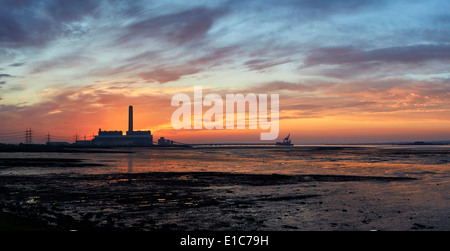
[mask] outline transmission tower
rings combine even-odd
[[[32,144],[32,132],[31,128],[28,129],[27,127],[25,134],[25,144]]]

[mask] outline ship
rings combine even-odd
[[[289,146],[293,146],[292,142],[291,144],[290,134],[289,132],[289,135],[281,141],[280,142],[276,142],[276,145]]]

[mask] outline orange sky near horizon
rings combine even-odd
[[[134,110],[134,130],[151,130],[155,140],[160,137],[168,138],[178,142],[191,143],[266,143],[260,140],[260,133],[269,131],[259,129],[250,130],[246,124],[246,129],[214,129],[210,130],[204,129],[200,130],[194,129],[188,130],[184,129],[178,130],[173,129],[170,120],[172,112],[179,107],[172,107],[162,104],[150,104],[142,103],[137,105],[125,100],[121,103],[115,102],[112,106],[107,105],[100,107],[81,107],[74,112],[67,111],[63,109],[59,111],[51,111],[43,116],[28,115],[29,124],[26,128],[32,128],[37,142],[45,140],[45,136],[49,133],[54,141],[63,137],[68,141],[77,133],[81,140],[85,134],[87,139],[91,139],[93,135],[97,135],[99,128],[103,130],[120,130],[125,133],[128,128],[128,105],[133,104]],[[411,118],[381,119],[371,113],[364,116],[330,116],[307,118],[281,118],[279,122],[279,140],[290,133],[294,144],[335,143],[371,143],[409,141],[434,141],[450,139],[450,121]],[[18,127],[11,123],[12,127],[4,131],[18,131]],[[210,107],[203,107],[205,112]],[[23,116],[17,119],[23,120]]]
[[[329,87],[315,90],[314,94],[305,92],[300,84],[289,86],[290,91],[286,93],[287,86],[278,86],[273,90],[271,85],[240,89],[234,88],[235,94],[267,94],[280,91],[280,103],[279,140],[291,132],[293,142],[297,144],[330,143],[368,143],[410,141],[429,141],[450,140],[450,132],[449,105],[446,101],[447,93],[438,90],[446,87],[433,85],[434,89],[432,94],[428,89],[413,89],[412,84],[405,87],[388,89],[384,92],[361,91],[359,86],[351,90],[347,83],[335,84],[335,90]],[[134,130],[152,130],[155,140],[162,136],[176,141],[190,143],[207,143],[218,142],[229,143],[244,142],[251,143],[260,142],[259,135],[266,130],[237,129],[189,130],[174,130],[171,124],[171,115],[179,107],[171,106],[171,98],[178,93],[185,93],[194,101],[193,87],[178,87],[152,86],[129,89],[125,87],[121,88],[113,88],[109,83],[97,84],[85,87],[60,90],[47,90],[39,94],[40,101],[31,106],[11,106],[10,112],[7,105],[0,113],[0,118],[9,122],[2,124],[2,131],[7,132],[16,132],[31,128],[34,132],[35,142],[44,142],[48,133],[54,140],[71,141],[77,133],[82,140],[86,134],[87,139],[91,139],[93,135],[97,135],[98,129],[127,131],[128,121],[128,105],[134,105]],[[228,89],[206,87],[203,91],[203,98],[208,94],[217,94],[222,97],[224,104],[223,111],[225,115],[225,97]],[[203,113],[211,107],[203,106]]]

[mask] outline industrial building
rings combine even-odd
[[[98,135],[92,140],[92,144],[96,146],[153,146],[153,136],[150,130],[146,131],[133,131],[133,106],[129,106],[128,130],[124,136],[122,131],[103,131],[99,128]]]
[[[175,143],[171,140],[165,139],[164,137],[160,137],[160,139],[158,139],[158,146],[173,146],[174,144]]]

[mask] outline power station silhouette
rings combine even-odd
[[[98,133],[92,140],[86,140],[86,135],[84,140],[79,140],[76,136],[75,143],[71,144],[67,142],[50,142],[50,134],[48,134],[48,140],[46,145],[51,146],[67,146],[72,145],[76,147],[122,147],[159,146],[167,146],[188,147],[205,145],[210,146],[221,146],[244,145],[275,145],[272,143],[218,143],[188,144],[166,139],[164,137],[160,137],[157,142],[153,141],[153,136],[150,130],[141,130],[135,131],[133,128],[133,106],[130,105],[128,111],[128,129],[124,135],[123,131],[105,131],[99,128]],[[290,134],[281,142],[276,142],[276,146],[293,146],[290,139]],[[27,131],[27,140],[29,134],[31,134],[31,129]],[[31,135],[30,136],[30,142],[31,140]]]
[[[81,141],[75,143],[81,145],[104,146],[153,146],[153,136],[150,130],[140,131],[135,131],[133,128],[133,106],[130,105],[128,115],[128,130],[124,136],[123,131],[104,131],[100,128],[97,135],[90,141]],[[168,146],[173,145],[173,141],[164,139],[162,136],[158,141],[158,145],[163,146]]]

